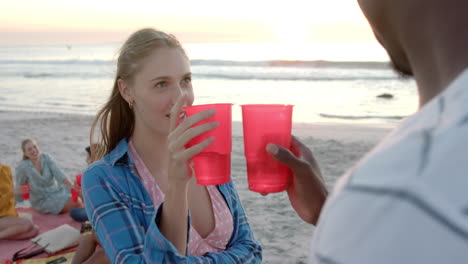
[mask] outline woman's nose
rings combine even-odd
[[[172,103],[175,104],[175,103],[179,97],[183,95],[185,93],[183,89],[179,85],[175,85],[174,90],[173,88],[172,99]]]

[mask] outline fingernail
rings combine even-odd
[[[267,152],[269,152],[271,154],[276,155],[278,152],[278,148],[275,144],[269,143],[266,147]]]

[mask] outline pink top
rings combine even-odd
[[[215,227],[205,239],[201,237],[192,225],[190,226],[190,230],[188,246],[188,255],[195,256],[201,256],[206,253],[213,252],[220,250],[225,250],[233,231],[233,218],[229,209],[224,199],[216,186],[206,186],[211,199],[215,222]],[[164,200],[164,194],[155,181],[154,178],[136,151],[131,141],[129,143],[129,150],[133,161],[145,188],[149,193],[155,207],[158,208]]]

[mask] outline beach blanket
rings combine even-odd
[[[33,223],[39,226],[39,234],[43,234],[45,232],[58,227],[64,224],[67,224],[79,230],[80,230],[81,223],[75,221],[67,214],[56,215],[44,214],[40,213],[29,207],[25,208],[17,208],[18,213],[22,214],[24,213],[31,214]],[[18,251],[31,245],[32,243],[30,239],[25,240],[4,240],[0,241],[0,263],[3,261],[11,260],[14,253]],[[49,257],[47,253],[43,253],[33,258],[37,259]],[[58,252],[60,254],[76,250],[76,247],[64,251]],[[39,263],[44,263],[42,262],[36,262]],[[22,263],[27,263],[23,261]]]
[[[28,264],[70,264],[74,255],[77,252],[67,252],[69,253],[64,253],[55,255],[53,256],[41,258],[37,258],[25,260],[23,261],[17,262],[15,263]],[[10,264],[13,262],[0,262],[0,264]]]

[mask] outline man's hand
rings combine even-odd
[[[277,160],[290,168],[294,174],[292,183],[287,190],[290,201],[292,206],[301,219],[307,222],[315,225],[317,223],[321,209],[326,199],[327,193],[319,167],[310,150],[295,137],[292,137],[292,152],[289,150],[271,143],[267,145],[266,150],[271,155]]]

